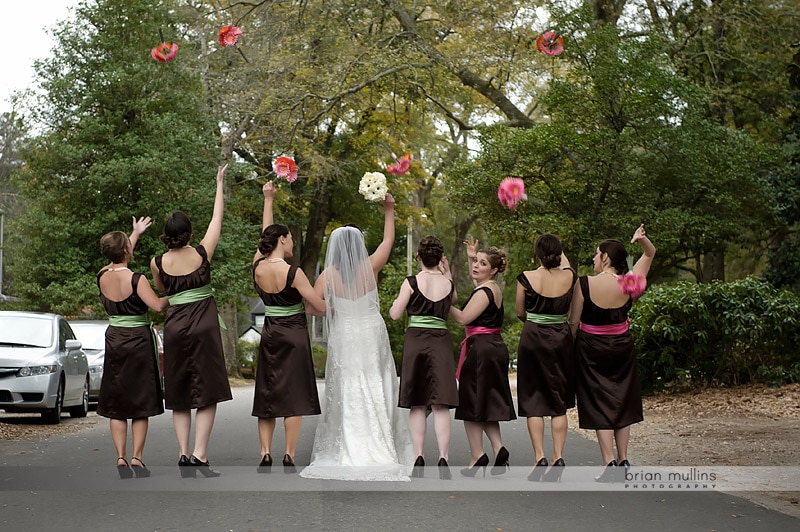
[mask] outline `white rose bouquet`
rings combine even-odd
[[[379,172],[366,172],[362,178],[359,185],[359,193],[363,195],[368,201],[383,201],[388,191],[387,183],[385,175]]]

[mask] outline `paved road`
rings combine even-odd
[[[149,479],[120,480],[114,468],[115,456],[105,420],[76,434],[55,436],[40,442],[0,441],[1,531],[170,530],[227,531],[268,530],[387,530],[530,531],[622,530],[651,531],[767,531],[798,530],[798,519],[763,508],[737,496],[702,487],[706,482],[684,482],[685,488],[672,490],[631,483],[608,485],[593,483],[593,475],[600,471],[598,446],[570,432],[565,457],[569,465],[561,485],[527,482],[533,457],[524,420],[503,424],[504,442],[511,452],[511,470],[502,476],[468,479],[458,474],[469,458],[461,421],[454,421],[451,451],[453,481],[438,480],[436,467],[426,469],[424,478],[405,483],[363,483],[307,480],[274,466],[271,474],[260,475],[255,472],[259,450],[255,419],[250,416],[253,387],[234,388],[234,400],[220,405],[209,454],[212,465],[223,473],[219,478],[180,479],[176,466],[177,450],[169,414],[152,419],[145,459],[153,473]],[[306,464],[310,456],[317,418],[306,419],[297,453],[298,464]],[[433,462],[438,454],[430,419],[425,453]],[[282,426],[278,427],[272,453],[279,456],[283,446]]]

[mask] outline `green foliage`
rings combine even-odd
[[[685,282],[670,286],[651,287],[634,305],[631,314],[631,329],[639,358],[640,377],[645,388],[659,389],[672,384],[703,385],[714,384],[733,385],[761,379],[772,382],[778,379],[792,382],[797,379],[800,360],[800,298],[789,292],[775,289],[770,284],[752,277],[729,283],[715,282],[703,285]]]
[[[325,373],[327,357],[327,352],[326,348],[320,345],[312,344],[312,357],[315,373],[316,378],[325,378]]]
[[[79,6],[75,20],[60,26],[55,57],[36,66],[46,93],[41,102],[29,110],[33,118],[47,127],[23,151],[28,165],[15,175],[15,185],[27,200],[26,211],[16,219],[8,245],[13,256],[14,294],[32,301],[39,308],[70,314],[98,305],[95,274],[106,262],[99,252],[98,238],[111,230],[129,231],[131,216],[153,216],[153,227],[139,240],[132,268],[147,271],[149,258],[166,250],[158,240],[165,217],[173,210],[184,210],[192,220],[195,230],[192,242],[195,246],[204,235],[213,204],[216,164],[214,153],[218,140],[218,126],[208,113],[196,58],[198,49],[178,33],[179,22],[169,3],[138,0],[105,1]],[[214,285],[221,304],[242,293],[248,277],[244,274],[257,232],[247,224],[226,216],[222,236],[215,258]],[[154,62],[145,51],[158,42],[158,28],[163,28],[166,37],[180,43],[180,60],[165,64]]]
[[[259,342],[251,342],[241,339],[237,341],[237,363],[242,376],[247,379],[254,379],[258,360],[258,355],[260,344]]]
[[[480,157],[452,168],[445,180],[452,201],[478,216],[492,239],[504,242],[510,248],[530,248],[536,234],[556,232],[579,263],[589,259],[598,240],[611,237],[623,240],[642,222],[657,239],[659,250],[650,276],[656,280],[674,267],[723,246],[746,230],[763,231],[772,221],[772,199],[761,179],[774,164],[758,141],[706,118],[708,92],[678,74],[668,54],[671,45],[655,35],[621,42],[617,28],[609,25],[594,27],[581,10],[565,14],[559,24],[567,38],[566,52],[556,60],[565,66],[551,81],[543,102],[550,120],[526,129],[513,129],[500,125],[480,129]],[[509,174],[524,178],[529,199],[511,213],[497,202],[496,191],[501,179]]]

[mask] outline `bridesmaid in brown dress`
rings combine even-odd
[[[450,316],[458,323],[466,326],[466,338],[462,346],[462,357],[459,362],[459,405],[455,412],[455,418],[463,420],[471,452],[470,467],[461,471],[465,476],[473,476],[490,462],[483,450],[482,434],[485,432],[492,445],[494,457],[493,475],[504,473],[508,465],[509,453],[502,443],[499,421],[508,421],[516,418],[508,377],[509,353],[501,335],[504,313],[502,299],[502,291],[494,279],[506,269],[507,260],[504,251],[494,247],[484,251],[477,252],[478,241],[470,239],[466,242],[467,252],[471,265],[471,274],[475,288],[460,310],[451,306]]]
[[[265,316],[258,356],[254,401],[252,415],[258,417],[258,430],[262,456],[258,472],[268,472],[272,464],[271,447],[277,417],[283,417],[286,436],[283,464],[287,471],[293,471],[296,448],[300,433],[302,416],[321,414],[305,312],[320,316],[325,316],[325,302],[314,290],[303,271],[296,266],[290,266],[285,260],[293,255],[293,236],[286,226],[273,223],[273,206],[275,187],[271,181],[263,186],[264,202],[261,236],[253,262],[254,285],[265,306]],[[308,303],[304,308],[302,302],[304,297]]]
[[[165,359],[164,363],[165,407],[173,411],[173,422],[179,446],[179,466],[182,476],[193,476],[198,469],[204,476],[219,476],[219,472],[210,469],[207,457],[207,448],[215,418],[217,403],[232,399],[223,353],[218,312],[210,287],[211,277],[210,263],[219,240],[223,216],[223,186],[226,166],[219,167],[216,179],[216,191],[212,217],[205,234],[199,245],[195,248],[190,245],[192,226],[188,217],[180,211],[173,212],[167,219],[161,239],[170,250],[151,260],[151,269],[157,289],[171,297],[164,326]],[[192,422],[191,409],[196,409],[193,452],[188,451]]]
[[[106,331],[106,341],[104,367],[97,413],[110,419],[110,431],[117,454],[117,468],[121,477],[130,478],[134,472],[137,477],[150,475],[142,459],[149,423],[149,417],[162,414],[164,410],[158,363],[151,326],[146,317],[148,307],[160,312],[169,304],[167,298],[158,298],[145,277],[128,269],[138,237],[152,224],[149,216],[133,220],[133,230],[130,237],[119,231],[108,233],[100,239],[101,252],[111,263],[98,272],[97,279],[101,301],[109,316],[109,325]],[[128,419],[131,419],[133,451],[129,468],[126,450]]]
[[[567,409],[575,407],[573,376],[573,338],[567,322],[576,274],[569,266],[558,237],[551,234],[544,234],[535,241],[535,253],[541,264],[538,269],[521,273],[517,278],[516,315],[524,322],[518,349],[517,376],[518,414],[527,418],[527,425],[535,455],[535,465],[528,480],[559,480],[564,467],[563,452],[567,434]],[[545,475],[548,462],[544,450],[544,416],[550,416],[553,444],[552,469]]]
[[[624,245],[616,240],[605,240],[598,245],[593,261],[595,276],[581,277],[574,291],[570,322],[574,334],[577,330],[575,349],[577,369],[577,400],[580,428],[596,430],[603,463],[608,465],[597,481],[607,481],[617,478],[614,469],[618,466],[626,469],[630,466],[627,455],[631,425],[644,419],[633,341],[627,326],[631,297],[620,288],[619,277],[626,272],[628,255]],[[639,242],[644,253],[632,268],[634,274],[646,277],[656,251],[641,225],[632,236],[631,243]],[[614,443],[618,456],[614,459]]]
[[[406,310],[409,315],[409,322],[404,341],[398,407],[410,409],[409,424],[416,458],[413,476],[421,476],[424,463],[423,451],[428,407],[432,410],[440,457],[438,463],[440,477],[449,478],[448,460],[451,429],[450,409],[458,405],[458,394],[455,377],[451,336],[446,326],[446,322],[451,306],[457,299],[447,261],[443,254],[443,246],[436,236],[426,236],[420,241],[417,257],[422,266],[420,273],[406,278],[402,284],[399,293],[390,310],[390,317],[395,320],[400,319]]]

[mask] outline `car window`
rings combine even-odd
[[[88,323],[72,322],[70,325],[76,337],[82,344],[82,348],[92,350],[101,350],[105,349],[105,336],[107,324]]]
[[[50,347],[53,343],[52,319],[46,316],[0,315],[0,345],[22,345],[36,347]]]
[[[62,351],[66,349],[65,345],[67,339],[76,339],[74,334],[65,320],[59,320],[59,350]]]

